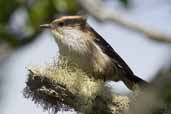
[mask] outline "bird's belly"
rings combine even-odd
[[[72,65],[76,65],[76,66],[84,71],[91,73],[93,72],[93,64],[91,64],[92,59],[91,58],[91,57],[87,55],[83,55],[77,54],[70,52],[66,52],[68,53],[63,54],[65,53],[61,54],[61,55],[67,58],[68,62],[72,64]]]
[[[68,61],[77,66],[85,72],[89,73],[93,75],[93,77],[102,78],[104,79],[104,75],[106,79],[109,79],[113,77],[114,71],[111,61],[107,58],[106,57],[105,55],[102,55],[95,53],[78,54],[78,53],[62,51],[62,52],[66,52],[65,53],[61,53],[61,55],[66,57]]]

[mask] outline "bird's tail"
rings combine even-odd
[[[144,80],[134,75],[129,76],[131,75],[127,76],[123,78],[123,82],[125,83],[128,88],[134,91],[135,89],[140,88],[140,89],[144,88],[148,86],[148,82],[147,82]]]

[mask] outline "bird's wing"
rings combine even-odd
[[[93,32],[96,37],[94,40],[100,47],[105,54],[109,56],[112,60],[113,62],[116,66],[117,67],[120,69],[124,70],[124,72],[125,72],[132,75],[133,73],[131,69],[129,67],[124,61],[115,51],[101,36],[92,28],[90,26],[89,29]]]

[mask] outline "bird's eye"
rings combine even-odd
[[[59,22],[58,25],[59,26],[61,27],[64,26],[64,22]]]

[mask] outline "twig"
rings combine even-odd
[[[78,0],[78,1],[84,10],[87,11],[87,12],[98,20],[103,21],[110,21],[118,24],[119,25],[135,31],[140,33],[144,33],[143,34],[148,37],[145,38],[147,38],[154,41],[165,43],[171,43],[171,34],[170,36],[160,32],[153,30],[147,28],[137,23],[129,21],[126,19],[122,17],[120,16],[122,15],[116,15],[118,14],[114,13],[108,8],[103,5],[103,1],[101,0]]]

